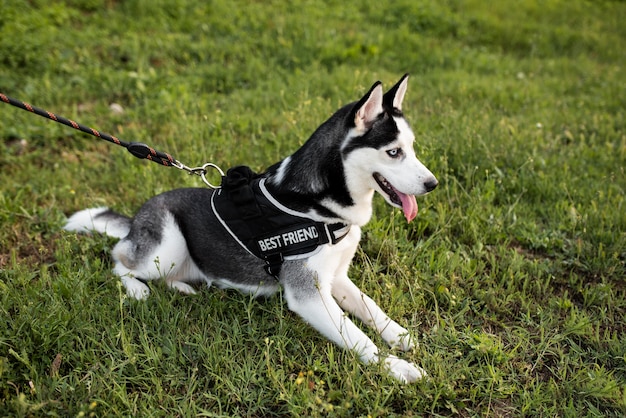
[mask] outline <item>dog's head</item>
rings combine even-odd
[[[346,170],[348,187],[352,193],[362,193],[366,190],[374,190],[381,194],[389,204],[402,209],[406,218],[410,222],[417,214],[418,209],[415,196],[423,195],[433,190],[438,184],[437,179],[416,157],[413,145],[415,138],[413,133],[402,113],[402,104],[407,88],[408,74],[402,77],[389,91],[383,94],[381,82],[375,83],[364,97],[353,106],[348,122],[351,126],[350,133],[342,148],[345,163],[352,170]]]

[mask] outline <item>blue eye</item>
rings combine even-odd
[[[402,155],[402,151],[401,148],[395,148],[393,149],[387,150],[386,153],[392,158],[397,158],[401,156]]]

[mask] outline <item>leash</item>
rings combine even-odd
[[[141,159],[145,159],[167,167],[174,167],[192,174],[199,175],[205,184],[212,189],[217,189],[221,186],[216,186],[210,183],[206,176],[209,168],[216,169],[223,178],[224,172],[216,165],[212,163],[206,163],[199,167],[189,167],[177,160],[171,155],[167,153],[159,151],[143,143],[137,142],[125,142],[116,137],[78,123],[74,121],[45,110],[15,99],[0,93],[0,100],[3,102],[81,131],[125,148],[134,156]]]

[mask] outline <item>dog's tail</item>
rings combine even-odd
[[[119,238],[123,238],[127,236],[130,230],[131,222],[131,218],[125,216],[104,207],[85,209],[77,212],[70,217],[63,228],[68,231],[73,231],[81,233],[92,231],[100,232],[113,237]]]

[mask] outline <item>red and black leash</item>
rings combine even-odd
[[[131,154],[138,158],[149,160],[165,166],[175,166],[176,161],[170,154],[158,151],[145,144],[136,142],[126,142],[121,140],[116,137],[99,131],[53,113],[31,105],[25,102],[20,101],[0,93],[0,100],[6,103],[54,121],[92,135],[128,149]]]
[[[0,93],[0,100],[3,102],[73,128],[120,146],[124,147],[134,156],[141,159],[147,159],[164,166],[172,166],[186,171],[192,174],[200,175],[205,183],[210,187],[216,188],[208,182],[205,176],[207,167],[215,168],[222,174],[223,174],[218,167],[211,163],[207,163],[201,167],[191,168],[186,166],[167,153],[159,151],[143,143],[137,142],[125,142],[116,137],[78,123],[74,121],[16,99],[10,97],[4,94]]]

